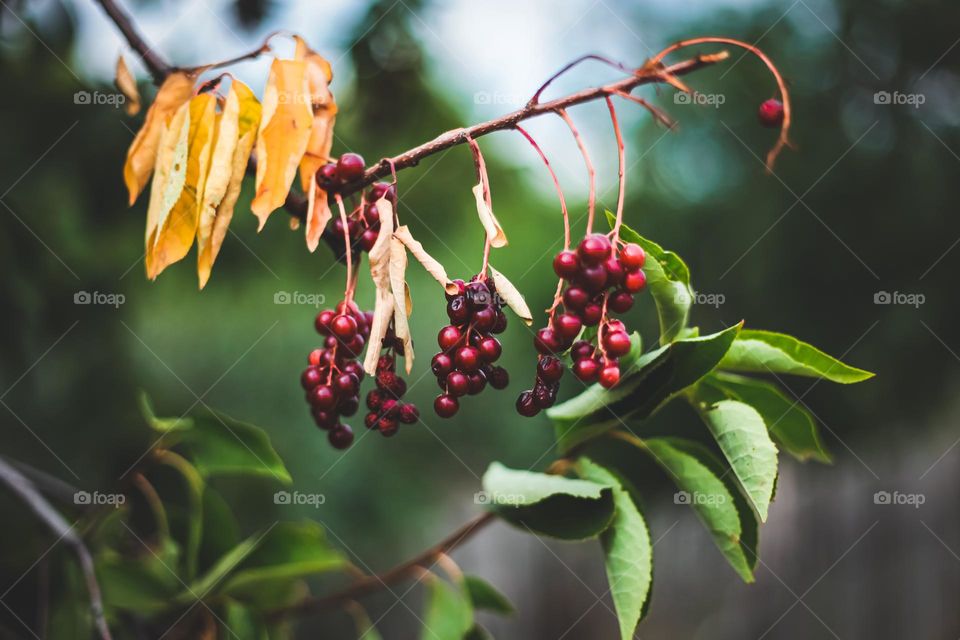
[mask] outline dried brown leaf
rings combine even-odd
[[[412,311],[412,301],[409,288],[405,279],[405,273],[407,266],[407,258],[405,245],[393,235],[390,240],[390,265],[389,269],[390,283],[394,299],[394,328],[396,337],[402,341],[404,346],[404,353],[405,369],[408,374],[411,372],[414,358],[412,343],[408,318]]]
[[[332,217],[332,213],[327,192],[316,185],[316,173],[310,175],[310,180],[307,186],[308,200],[308,207],[306,217],[305,233],[308,250],[312,252],[316,250],[325,228]]]
[[[447,293],[452,294],[456,294],[458,289],[449,278],[442,264],[427,253],[420,242],[414,239],[407,226],[402,224],[395,232],[394,236],[403,243],[406,247],[422,265],[427,271],[431,275],[442,285]]]
[[[526,303],[523,296],[508,278],[491,266],[489,267],[497,293],[504,302],[520,317],[523,322],[529,326],[533,323],[532,313]]]
[[[368,253],[371,275],[376,291],[376,296],[373,321],[364,362],[364,369],[370,375],[375,375],[377,362],[387,330],[395,308],[394,299],[390,284],[390,250],[393,227],[393,207],[386,198],[381,198],[376,204],[380,214],[381,228],[377,240]]]
[[[125,112],[130,116],[136,115],[141,110],[141,99],[135,79],[128,67],[122,55],[118,57],[116,70],[115,85],[119,91],[123,94],[126,100],[124,106]]]
[[[499,248],[507,245],[508,241],[504,232],[492,210],[485,201],[483,183],[479,183],[472,188],[475,197],[478,213],[480,219],[492,247]]]

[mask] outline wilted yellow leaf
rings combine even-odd
[[[261,114],[261,106],[249,87],[234,78],[222,113],[219,117],[216,142],[211,155],[209,172],[204,186],[197,232],[199,287],[203,288],[208,280],[231,220],[254,141]]]
[[[390,237],[390,255],[389,272],[390,284],[394,298],[394,328],[396,337],[403,341],[405,369],[408,374],[412,371],[414,356],[408,318],[412,311],[412,301],[408,285],[405,280],[405,273],[407,265],[406,247],[397,237]]]
[[[133,204],[149,179],[157,157],[160,135],[178,109],[189,100],[193,90],[195,76],[182,72],[171,73],[161,86],[153,103],[148,110],[142,127],[135,137],[128,151],[124,169],[124,179],[129,192],[129,205]]]
[[[532,314],[522,295],[509,279],[490,265],[488,265],[491,273],[494,285],[500,298],[520,317],[523,322],[529,326],[533,324]]]
[[[480,219],[492,247],[497,248],[505,246],[508,242],[504,232],[492,210],[485,200],[482,183],[477,183],[472,190],[475,196],[478,213]]]
[[[285,60],[275,59],[272,64],[263,99],[262,116],[256,144],[257,155],[256,194],[251,205],[253,212],[259,219],[261,230],[269,214],[283,205],[300,162],[307,148],[313,119],[306,76],[307,63],[301,60]]]
[[[168,170],[171,177],[183,175],[182,189],[171,207],[166,207],[176,186],[169,182],[161,187],[162,195],[158,202],[161,206],[158,211],[148,211],[148,218],[146,264],[148,277],[153,279],[169,265],[183,258],[187,253],[196,235],[202,194],[210,157],[215,126],[215,114],[216,98],[210,94],[203,94],[193,98],[187,105],[189,111],[185,161],[180,153],[171,154],[174,165]],[[180,138],[175,145],[182,148],[184,142]],[[151,196],[151,207],[156,201]],[[185,170],[180,166],[185,164]]]
[[[368,253],[371,276],[376,289],[374,316],[364,362],[364,370],[370,375],[375,375],[377,362],[388,327],[394,311],[394,298],[391,289],[390,274],[391,240],[393,229],[393,207],[386,198],[381,198],[376,204],[380,213],[381,227],[377,240]]]
[[[438,261],[428,254],[419,241],[415,240],[406,225],[402,225],[395,231],[394,235],[399,241],[403,243],[406,247],[424,267],[444,288],[447,293],[454,294],[458,293],[458,288],[448,277],[444,267]]]
[[[127,66],[122,55],[118,57],[116,71],[115,84],[124,96],[126,100],[124,106],[126,113],[131,116],[135,115],[140,111],[141,105],[141,100],[135,79]]]
[[[307,191],[311,180],[321,166],[329,161],[333,138],[334,121],[338,110],[333,94],[328,88],[333,76],[332,68],[328,61],[316,52],[310,49],[304,40],[298,36],[293,36],[296,43],[295,60],[303,60],[306,64],[306,76],[310,100],[313,113],[313,122],[306,152],[300,163],[300,175],[302,190]]]
[[[308,250],[312,252],[316,250],[324,230],[332,216],[332,212],[329,205],[329,198],[327,192],[316,185],[316,178],[314,173],[310,178],[307,188],[308,198],[308,207],[306,217],[305,233]]]

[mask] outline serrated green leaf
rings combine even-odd
[[[753,571],[756,560],[755,548],[751,550],[747,545],[756,543],[756,528],[752,533],[743,526],[743,517],[754,517],[752,509],[747,508],[745,516],[738,510],[734,492],[722,481],[723,474],[714,469],[720,464],[706,461],[712,456],[706,450],[692,442],[676,438],[654,438],[643,441],[640,448],[651,456],[668,474],[680,490],[676,496],[683,497],[683,502],[693,507],[709,531],[724,557],[745,582],[754,582]]]
[[[774,384],[761,380],[719,372],[712,375],[708,382],[720,389],[730,397],[741,401],[752,406],[761,414],[774,441],[782,448],[800,461],[811,459],[826,463],[831,462],[831,457],[823,444],[816,424],[812,415],[797,402],[793,402]]]
[[[473,610],[465,594],[448,583],[434,576],[430,576],[427,580],[427,601],[421,636],[421,640],[462,640],[473,626]]]
[[[620,236],[623,241],[636,243],[642,247],[648,256],[643,268],[647,283],[647,288],[654,300],[657,309],[660,326],[660,340],[662,345],[670,342],[686,327],[693,299],[690,283],[690,271],[682,259],[675,253],[665,250],[658,244],[643,237],[625,224],[621,224]],[[616,218],[610,211],[605,211],[608,222],[613,229]]]
[[[788,374],[820,378],[843,384],[860,382],[873,377],[873,373],[847,365],[837,359],[810,345],[786,334],[757,330],[743,330],[721,363],[720,368],[724,370],[761,373]]]
[[[480,497],[504,520],[519,527],[536,533],[569,540],[580,540],[596,536],[608,527],[614,516],[612,488],[587,481],[527,471],[509,469],[494,461],[482,478],[483,492]]]
[[[696,393],[690,400],[713,436],[762,521],[766,520],[776,481],[778,466],[777,449],[770,437],[762,417],[752,406],[735,400],[723,400],[716,402],[707,399],[704,393]]]
[[[598,384],[592,385],[579,395],[547,411],[547,415],[554,422],[559,448],[565,453],[581,443],[598,436],[631,418],[642,419],[649,417],[654,411],[677,394],[709,373],[721,360],[741,329],[739,324],[718,333],[676,341],[641,356],[635,364],[632,371],[624,375],[614,389],[606,390]]]
[[[279,523],[270,529],[251,552],[240,561],[218,591],[235,599],[265,608],[281,605],[273,595],[280,595],[283,601],[290,592],[280,593],[283,587],[299,579],[316,574],[340,570],[348,564],[342,553],[330,545],[321,526],[313,521]]]
[[[464,587],[475,609],[491,611],[503,615],[511,615],[516,611],[506,596],[486,581],[479,577],[471,575],[464,575]]]
[[[616,512],[613,523],[600,537],[604,552],[606,572],[619,623],[622,640],[632,639],[650,594],[652,579],[652,546],[645,521],[628,492],[614,473],[586,459],[582,459],[579,464],[584,477],[598,483],[609,484],[613,489]]]

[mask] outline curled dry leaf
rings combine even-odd
[[[261,105],[253,93],[244,83],[234,79],[227,97],[223,111],[219,118],[216,142],[212,152],[209,171],[204,188],[197,231],[199,288],[204,289],[232,218],[260,119]]]
[[[505,246],[508,242],[505,234],[491,208],[486,201],[484,194],[483,183],[477,183],[472,190],[475,196],[479,218],[486,231],[487,237],[492,247],[497,248]]]
[[[310,252],[314,252],[319,244],[323,232],[332,217],[332,212],[329,205],[329,198],[327,192],[316,184],[316,175],[314,172],[310,177],[307,187],[308,201],[305,230],[307,247]]]
[[[427,253],[420,242],[414,239],[407,226],[399,226],[394,235],[405,246],[424,267],[444,288],[446,292],[452,295],[458,293],[458,288],[449,278],[442,264]]]
[[[383,339],[386,334],[395,307],[390,278],[391,240],[393,233],[393,207],[386,198],[381,198],[376,204],[380,214],[381,230],[375,243],[368,253],[371,275],[376,291],[374,314],[367,350],[363,364],[365,371],[372,376],[376,374],[376,366],[382,346]]]
[[[412,311],[412,301],[409,287],[405,279],[405,273],[407,265],[406,249],[403,243],[393,235],[390,239],[390,256],[389,277],[394,300],[394,328],[396,337],[402,341],[404,346],[404,359],[406,373],[411,373],[414,356],[408,318]]]
[[[133,116],[140,112],[141,104],[141,100],[135,79],[128,67],[122,55],[118,57],[116,70],[115,83],[116,87],[124,95],[125,99],[124,109],[127,115]]]
[[[529,326],[533,323],[532,313],[526,303],[523,296],[509,279],[490,265],[489,267],[497,293],[506,304],[520,317],[523,322]]]
[[[148,278],[153,279],[169,265],[183,258],[187,253],[196,235],[202,196],[210,159],[216,120],[215,116],[216,98],[210,94],[202,94],[195,97],[180,109],[188,111],[183,117],[185,122],[177,133],[173,152],[160,159],[172,161],[172,166],[159,166],[157,174],[167,174],[166,182],[158,184],[154,179],[153,189],[158,193],[152,193],[147,219],[146,265]],[[182,133],[185,127],[187,131],[185,139]]]
[[[157,158],[161,134],[170,122],[176,112],[190,99],[196,76],[183,72],[175,72],[170,74],[161,86],[153,103],[148,109],[144,123],[132,142],[127,154],[124,169],[124,180],[129,192],[129,205],[133,204],[149,180]]]
[[[263,99],[262,116],[256,143],[257,158],[256,193],[251,205],[252,212],[259,218],[261,230],[271,212],[283,205],[309,141],[313,117],[309,96],[306,74],[307,64],[301,60],[285,60],[275,59],[272,64]]]

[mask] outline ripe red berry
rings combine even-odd
[[[304,389],[308,391],[322,382],[322,376],[319,370],[316,366],[310,366],[301,374],[301,384]]]
[[[468,380],[468,395],[476,395],[483,391],[487,383],[486,376],[481,369],[468,374],[467,378]]]
[[[635,270],[629,271],[624,275],[623,288],[630,293],[636,293],[640,291],[645,287],[646,281],[646,277],[643,271],[639,269]]]
[[[579,272],[580,266],[580,260],[575,252],[568,250],[564,250],[557,254],[553,261],[553,268],[557,276],[570,281]]]
[[[311,389],[308,395],[308,401],[314,408],[324,410],[330,410],[336,405],[336,397],[333,390],[328,385],[319,385]]]
[[[370,412],[365,416],[364,421],[366,428],[371,429],[377,428],[379,419],[379,415],[374,412]]]
[[[584,289],[580,287],[572,286],[563,291],[563,302],[565,307],[570,310],[577,311],[583,309],[590,299],[590,294]]]
[[[434,402],[434,408],[439,417],[448,418],[456,414],[459,408],[459,403],[457,399],[447,394],[438,395]]]
[[[506,315],[501,309],[496,312],[496,319],[493,326],[490,331],[490,333],[497,334],[503,333],[507,327],[508,322]]]
[[[612,364],[604,367],[599,375],[599,384],[605,388],[610,389],[618,383],[620,378],[620,370],[618,365]]]
[[[327,309],[322,311],[316,316],[315,327],[318,333],[325,336],[330,335],[330,324],[335,314],[332,310]]]
[[[317,180],[323,185],[333,186],[341,180],[337,169],[337,164],[332,162],[324,165],[318,170]]]
[[[632,294],[624,290],[617,290],[611,294],[608,300],[608,305],[609,309],[616,313],[625,313],[632,308],[634,301]]]
[[[399,427],[397,419],[390,417],[381,417],[377,423],[377,427],[382,436],[390,437],[396,434]]]
[[[375,244],[379,235],[378,231],[367,228],[362,234],[360,238],[360,245],[363,250],[369,252]]]
[[[545,355],[549,355],[557,351],[560,347],[560,342],[557,336],[553,330],[548,328],[543,328],[538,331],[534,339],[534,345],[538,352]]]
[[[392,415],[398,411],[397,406],[398,402],[394,399],[390,398],[384,400],[380,408],[379,415],[382,416],[387,416]]]
[[[604,263],[604,267],[607,273],[607,278],[605,286],[608,288],[616,286],[622,283],[625,271],[622,265],[618,259],[614,257],[609,257]]]
[[[562,313],[554,319],[554,328],[562,337],[568,341],[572,341],[580,332],[582,328],[582,322],[580,318],[570,313]]]
[[[464,295],[457,295],[450,299],[447,304],[447,314],[451,322],[455,324],[464,324],[470,317],[470,310]]]
[[[641,268],[645,262],[645,252],[640,246],[634,243],[628,243],[620,250],[619,259],[621,263],[626,270],[635,270]]]
[[[576,361],[572,368],[573,374],[579,379],[584,382],[592,382],[596,380],[599,372],[599,364],[593,358],[587,358]]]
[[[417,422],[419,418],[419,412],[416,406],[412,404],[405,404],[400,407],[399,414],[399,421],[405,424],[412,424]]]
[[[602,306],[596,303],[588,303],[581,312],[581,318],[584,325],[589,327],[592,326],[596,326],[600,321],[602,317]]]
[[[337,163],[337,172],[341,180],[348,183],[354,182],[361,179],[364,173],[365,165],[364,159],[359,154],[353,153],[343,153],[340,157]]]
[[[337,403],[336,411],[343,416],[353,416],[359,408],[359,399],[355,396],[351,396],[349,397],[343,398]]]
[[[782,103],[776,99],[768,99],[761,104],[758,111],[758,117],[762,125],[772,128],[776,128],[782,125],[784,117],[784,108]]]
[[[384,400],[384,395],[382,391],[378,389],[373,389],[368,392],[366,399],[366,405],[370,410],[375,411],[380,408]]]
[[[591,234],[583,239],[580,243],[577,250],[578,255],[582,264],[587,265],[596,265],[601,263],[609,257],[611,250],[611,245],[609,240],[606,236],[599,234]]]
[[[475,311],[473,315],[473,321],[475,329],[483,333],[486,333],[491,331],[495,324],[497,319],[497,311],[492,307],[488,306]]]
[[[342,340],[347,342],[354,338],[357,334],[357,322],[352,316],[344,314],[335,316],[330,324],[331,332]]]
[[[319,348],[312,350],[308,356],[308,364],[312,366],[316,366],[320,364],[322,354],[324,350]]]
[[[631,345],[631,341],[629,335],[624,331],[614,331],[606,334],[603,338],[603,344],[604,348],[608,354],[614,357],[619,357],[625,355],[630,351]]]
[[[502,347],[500,342],[496,338],[489,336],[480,340],[478,347],[479,353],[482,360],[487,363],[491,363],[497,360],[500,356],[502,352]]]
[[[506,369],[502,367],[491,367],[487,374],[487,378],[490,384],[494,389],[501,390],[507,387],[509,383],[509,375]]]
[[[339,450],[348,448],[352,443],[354,438],[354,434],[348,425],[338,424],[328,432],[328,440],[333,447]]]
[[[551,356],[545,356],[538,361],[537,372],[538,377],[546,382],[551,383],[558,381],[562,377],[564,369],[563,365],[559,359]]]
[[[586,358],[592,358],[594,351],[593,345],[586,341],[582,340],[575,342],[571,349],[571,356],[574,361],[580,360]]]
[[[350,373],[343,373],[334,379],[334,384],[338,396],[352,396],[357,394],[359,389],[359,382],[356,376]]]
[[[336,423],[337,416],[334,412],[317,409],[313,409],[311,413],[317,426],[322,429],[327,430],[333,427]]]
[[[528,417],[533,417],[539,413],[540,409],[534,401],[533,395],[533,391],[527,390],[521,393],[516,402],[516,406],[518,413],[523,416]]]
[[[431,369],[434,374],[439,377],[444,377],[452,370],[453,364],[452,360],[449,355],[442,353],[438,353],[433,358],[431,362]]]
[[[451,371],[446,377],[446,389],[449,394],[455,397],[463,396],[468,392],[469,382],[468,377],[463,373],[459,371]]]
[[[445,351],[449,350],[457,344],[461,337],[461,332],[456,326],[449,325],[440,330],[438,337],[438,344],[441,349]]]
[[[454,362],[458,368],[466,372],[471,372],[476,370],[479,365],[480,354],[478,348],[471,346],[464,346],[457,350],[455,355]]]

